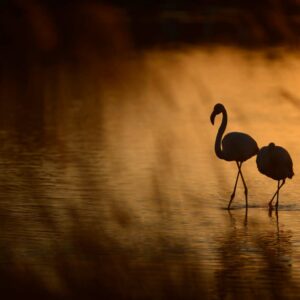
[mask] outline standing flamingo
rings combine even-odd
[[[261,173],[273,179],[278,181],[277,185],[277,189],[275,193],[269,203],[270,210],[272,207],[272,202],[277,194],[276,206],[276,210],[278,209],[279,191],[285,183],[286,178],[292,178],[294,174],[293,169],[293,163],[291,158],[288,152],[283,148],[279,146],[275,146],[274,142],[269,144],[269,145],[261,148],[258,153],[256,161],[258,169]],[[281,179],[283,181],[280,183]]]
[[[240,174],[241,176],[244,187],[245,197],[246,203],[246,207],[248,207],[248,189],[242,173],[241,169],[243,162],[247,160],[256,155],[259,149],[255,140],[250,136],[244,133],[238,132],[232,132],[225,135],[223,139],[222,138],[226,128],[227,124],[227,113],[225,107],[221,104],[216,104],[212,113],[210,117],[211,123],[214,125],[215,116],[222,113],[222,122],[219,129],[216,137],[215,146],[215,152],[218,158],[223,159],[227,161],[235,161],[238,167],[238,171],[235,183],[233,192],[228,205],[228,209],[230,209],[231,204],[235,196],[235,192]]]

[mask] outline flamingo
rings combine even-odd
[[[252,137],[247,134],[239,132],[231,132],[225,135],[223,139],[222,138],[226,128],[227,124],[227,113],[225,107],[219,103],[214,106],[214,109],[210,117],[211,122],[214,126],[215,116],[222,113],[222,121],[217,134],[215,144],[215,152],[218,158],[223,159],[227,161],[235,161],[238,167],[238,171],[233,191],[231,195],[229,203],[227,209],[229,210],[232,202],[235,196],[236,189],[239,177],[241,176],[244,187],[245,198],[246,204],[246,209],[248,206],[248,189],[243,175],[241,170],[243,162],[247,160],[256,155],[259,149],[256,142]]]
[[[293,168],[293,163],[291,158],[289,154],[283,147],[277,146],[276,147],[274,143],[270,143],[269,145],[261,148],[258,153],[256,161],[258,169],[261,173],[277,181],[277,189],[271,200],[269,202],[269,206],[272,210],[272,203],[276,195],[277,195],[276,205],[275,203],[276,210],[278,209],[279,195],[279,191],[285,183],[286,177],[291,179],[294,175]]]

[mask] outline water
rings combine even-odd
[[[300,228],[298,222],[300,215],[298,166],[300,158],[300,105],[299,83],[300,57],[278,49],[279,58],[271,59],[265,52],[257,53],[227,48],[211,49],[190,49],[183,51],[155,51],[139,54],[108,66],[97,65],[81,66],[60,65],[52,68],[33,68],[28,76],[27,89],[19,91],[13,78],[8,77],[1,90],[1,130],[0,163],[2,171],[0,175],[0,250],[1,292],[12,297],[52,298],[181,299],[251,299],[264,297],[268,299],[296,299],[299,293],[300,281]],[[254,158],[246,162],[243,168],[249,191],[249,208],[246,214],[242,188],[239,184],[231,213],[226,210],[237,172],[235,164],[219,160],[214,153],[214,142],[220,119],[212,126],[208,118],[216,102],[222,102],[227,108],[229,120],[227,131],[243,131],[254,137],[260,146],[273,142],[286,148],[292,156],[296,176],[282,188],[279,211],[270,215],[266,205],[276,189],[276,182],[258,173]]]

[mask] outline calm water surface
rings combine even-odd
[[[27,294],[33,297],[66,298],[167,299],[251,299],[264,297],[268,299],[298,299],[300,284],[300,180],[298,176],[300,157],[300,56],[293,54],[270,60],[265,53],[251,53],[228,49],[144,53],[119,64],[105,76],[92,68],[82,69],[80,80],[69,66],[33,70],[28,80],[38,103],[12,101],[9,105],[5,100],[12,97],[14,85],[8,79],[2,90],[0,165],[2,171],[0,175],[0,268],[3,293],[16,297]],[[262,146],[272,141],[288,149],[294,161],[295,176],[282,190],[278,215],[268,213],[267,204],[276,187],[276,182],[258,173],[254,157],[244,165],[244,173],[249,189],[249,208],[247,214],[244,207],[243,188],[239,186],[231,213],[226,210],[237,172],[235,164],[219,160],[214,153],[214,142],[220,119],[212,127],[209,117],[215,102],[222,102],[227,108],[229,119],[227,130],[248,132]]]

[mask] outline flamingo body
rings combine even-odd
[[[294,175],[293,167],[293,163],[291,157],[287,151],[283,147],[277,146],[276,147],[274,143],[270,143],[269,145],[261,148],[258,153],[256,161],[258,170],[263,174],[273,179],[278,181],[278,186],[276,191],[274,195],[269,203],[270,209],[272,206],[272,202],[277,194],[276,208],[278,207],[279,195],[279,190],[285,183],[286,177],[291,179]],[[280,180],[283,182],[280,185]]]
[[[225,135],[222,141],[222,149],[224,158],[223,159],[227,161],[234,161],[243,162],[247,160],[256,155],[258,151],[258,147],[256,141],[249,135],[244,133],[238,132],[232,132]]]
[[[283,148],[279,146],[275,146],[272,142],[269,146],[262,147],[258,153],[256,161],[258,169],[261,173],[275,180],[282,180],[288,178],[292,178],[294,174],[293,169],[293,163],[291,158],[288,152]]]

